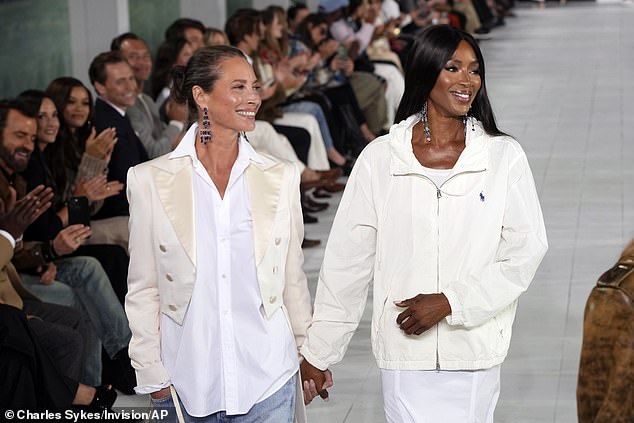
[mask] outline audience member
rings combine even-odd
[[[153,101],[151,97],[143,92],[145,82],[149,79],[152,69],[152,59],[147,45],[145,41],[132,33],[125,33],[115,38],[111,44],[111,51],[120,51],[122,55],[132,67],[137,84],[137,97],[133,106],[127,108],[127,114],[131,124],[146,150],[150,159],[154,158],[172,151],[182,136],[182,132],[187,122],[187,109],[169,100],[165,103],[165,112],[170,124],[165,124],[160,118],[158,105]]]
[[[157,105],[162,109],[166,106],[165,102],[169,98],[171,87],[170,77],[172,68],[178,65],[186,65],[189,59],[195,51],[191,44],[184,38],[174,38],[163,41],[157,50],[156,59],[154,70],[151,76],[151,91]],[[164,110],[160,117],[165,120],[167,117]]]
[[[59,127],[56,141],[48,146],[43,153],[46,161],[49,165],[50,175],[58,190],[64,190],[60,201],[65,201],[73,196],[79,185],[89,181],[100,183],[102,187],[109,187],[111,191],[116,191],[116,186],[104,184],[113,148],[117,141],[116,128],[106,128],[97,134],[93,122],[93,105],[91,93],[80,80],[70,77],[59,77],[50,82],[45,92],[54,102],[58,113]],[[127,217],[116,216],[91,222],[92,236],[86,240],[86,244],[116,244],[121,246],[127,251],[128,238]],[[103,200],[94,199],[89,203],[91,216],[95,215],[103,205]]]
[[[27,181],[27,189],[32,189],[40,184],[51,187],[55,196],[52,207],[31,224],[23,236],[26,241],[39,241],[48,242],[54,239],[62,229],[83,219],[88,220],[88,207],[84,210],[79,207],[86,198],[86,207],[90,202],[99,201],[116,194],[123,188],[123,184],[117,181],[106,181],[105,175],[98,175],[87,181],[77,183],[71,197],[65,197],[65,190],[57,186],[51,175],[56,163],[47,161],[43,153],[56,142],[59,125],[58,113],[53,100],[42,91],[28,90],[20,94],[18,98],[24,100],[32,113],[38,115],[38,126],[34,149],[26,169],[21,175]],[[122,305],[127,291],[127,272],[129,261],[126,251],[121,246],[112,244],[82,245],[74,251],[73,255],[94,257],[99,261],[106,273]]]
[[[126,369],[127,345],[131,336],[126,317],[107,276],[97,260],[90,257],[63,257],[74,252],[90,234],[90,228],[80,224],[67,226],[50,242],[17,242],[13,263],[19,271],[35,271],[35,276],[23,273],[21,278],[31,291],[48,302],[75,307],[79,310],[87,323],[84,327],[84,342],[86,346],[83,381],[95,387],[101,384],[101,344],[112,359],[117,357],[122,369]],[[5,204],[11,204],[11,198],[15,196],[19,199],[25,196],[26,183],[19,173],[26,169],[30,157],[34,149],[34,144],[37,134],[37,117],[23,100],[5,100],[0,103],[0,129],[2,133],[0,148],[0,197]],[[116,387],[129,392],[134,381],[124,380],[125,373],[119,372],[111,376]]]
[[[126,115],[126,110],[135,104],[137,90],[136,81],[132,69],[119,52],[106,52],[98,55],[94,58],[90,66],[89,73],[90,79],[98,95],[95,105],[95,126],[98,132],[108,127],[115,127],[118,139],[113,149],[108,167],[108,179],[126,183],[127,172],[130,167],[148,160],[148,155]],[[129,215],[127,198],[124,190],[118,194],[104,200],[104,204],[99,212],[94,217],[95,219]]]
[[[175,40],[181,38],[186,39],[193,49],[192,53],[205,46],[204,38],[205,34],[205,26],[201,21],[189,18],[179,18],[172,23],[165,31],[165,40]]]
[[[205,30],[205,46],[224,45],[229,45],[229,41],[226,35],[222,30],[216,28],[208,27]]]

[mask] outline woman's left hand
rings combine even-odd
[[[418,294],[417,296],[398,302],[394,304],[399,307],[406,307],[406,309],[398,315],[396,321],[400,328],[408,335],[419,335],[431,328],[447,316],[451,314],[451,307],[445,295],[441,293],[437,294]]]

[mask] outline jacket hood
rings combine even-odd
[[[411,141],[413,128],[422,118],[421,113],[417,113],[393,126],[389,130],[390,146],[390,171],[392,175],[421,174],[422,167],[414,155]],[[452,170],[451,175],[462,172],[486,170],[488,155],[486,147],[488,137],[479,121],[472,117],[467,117],[466,129],[465,148]]]

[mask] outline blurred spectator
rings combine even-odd
[[[115,38],[111,44],[111,50],[120,51],[122,55],[132,67],[137,84],[137,97],[134,104],[126,110],[131,124],[146,150],[150,159],[170,152],[179,142],[188,119],[186,107],[169,100],[165,103],[165,112],[170,124],[165,124],[160,118],[158,105],[151,98],[143,92],[144,84],[149,78],[152,71],[152,60],[149,50],[145,41],[132,33],[125,33]]]

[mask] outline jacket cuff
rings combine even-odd
[[[165,386],[169,385],[170,378],[161,361],[140,369],[136,369],[137,386],[135,389],[143,390],[149,386],[153,387],[165,385]]]
[[[464,325],[464,319],[463,308],[457,296],[453,291],[449,290],[443,290],[442,294],[443,293],[447,299],[450,305],[451,309],[451,314],[445,318],[448,324],[452,326]]]
[[[312,365],[322,371],[328,370],[328,364],[320,360],[310,352],[306,346],[306,342],[300,349],[300,353],[304,358],[307,361]]]

